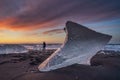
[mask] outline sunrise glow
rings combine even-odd
[[[120,18],[120,8],[119,1],[113,0],[105,1],[101,0],[91,1],[87,0],[83,1],[69,0],[52,0],[52,2],[48,0],[44,1],[45,0],[10,0],[12,1],[6,0],[1,0],[0,3],[0,43],[3,44],[8,44],[27,43],[41,43],[44,41],[46,41],[48,43],[63,43],[63,42],[65,38],[65,33],[63,30],[64,26],[65,28],[65,23],[70,20],[71,21],[79,23],[99,32],[111,35],[113,36],[112,41],[111,39],[110,43],[120,43]]]

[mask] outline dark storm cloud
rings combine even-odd
[[[34,24],[32,25],[37,24],[42,24],[52,21],[60,21],[58,20],[65,17],[72,19],[70,18],[76,19],[76,18],[86,22],[86,21],[90,22],[88,21],[95,21],[111,19],[113,18],[120,17],[119,12],[120,14],[120,5],[118,4],[120,1],[118,3],[118,0],[105,0],[107,1],[101,0],[94,0],[96,1],[86,0],[83,1],[79,0],[44,0],[44,1],[37,5],[36,5],[37,7],[29,12],[29,11],[18,16],[17,17],[17,21],[12,25],[21,25],[19,24],[25,25],[23,24],[29,25]]]
[[[2,16],[2,19],[7,16],[16,19],[12,22],[8,24],[14,27],[11,28],[23,28],[20,26],[27,27],[32,27],[36,28],[45,27],[51,27],[45,24],[53,24],[50,26],[54,27],[54,25],[60,24],[64,22],[66,20],[71,20],[83,22],[87,23],[90,22],[101,21],[113,19],[120,18],[120,4],[119,6],[120,1],[118,0],[0,0],[0,4],[2,4],[0,7],[1,8],[0,13],[1,11],[0,16]],[[39,25],[39,27],[33,26],[34,25]]]
[[[24,4],[24,1],[23,3],[24,0],[0,0],[0,20],[4,19],[8,17],[14,16],[18,13],[21,8],[23,8]]]

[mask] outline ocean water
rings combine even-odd
[[[120,51],[120,44],[109,44],[105,46],[103,50],[114,51]],[[50,44],[49,46],[48,44],[46,48],[49,49],[57,49],[61,47],[61,44]],[[43,47],[42,46],[41,44],[40,47],[39,46],[35,48],[39,48],[38,49]],[[33,49],[34,49],[34,48],[33,47]]]
[[[4,54],[15,53],[22,53],[26,52],[30,50],[42,50],[42,45],[40,44],[32,44],[26,45],[22,44],[24,45],[20,45],[16,46],[18,45],[14,46],[13,44],[13,48],[11,44],[11,47],[0,45],[0,54]],[[109,44],[105,46],[103,50],[112,51],[119,51],[120,53],[120,44]],[[47,44],[46,49],[57,49],[61,47],[61,44]],[[24,47],[19,47],[19,46],[23,46]]]
[[[104,50],[113,51],[120,51],[120,44],[108,44],[110,45],[106,45],[104,49]]]
[[[41,44],[33,44],[29,45],[22,45],[29,50],[42,50],[42,46],[44,45]],[[61,44],[47,44],[46,47],[46,49],[57,49],[61,47]]]

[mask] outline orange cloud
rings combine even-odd
[[[12,29],[12,26],[8,25],[15,21],[15,19],[13,18],[7,18],[9,19],[0,20],[0,29]]]
[[[0,30],[5,29],[7,29],[15,31],[28,31],[40,29],[53,27],[58,23],[53,21],[52,21],[40,23],[39,24],[35,24],[31,22],[32,23],[26,24],[22,23],[18,24],[13,24],[17,22],[18,22],[19,19],[18,19],[14,17],[13,18],[3,19],[5,20],[0,20]]]

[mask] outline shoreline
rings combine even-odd
[[[29,51],[29,53],[25,53],[9,54],[0,54],[0,79],[3,80],[42,80],[75,80],[88,80],[85,77],[85,75],[89,77],[88,73],[90,73],[91,76],[95,77],[95,76],[92,75],[97,72],[94,71],[100,72],[99,71],[99,70],[104,72],[103,68],[104,69],[107,70],[106,74],[110,73],[111,72],[109,71],[116,73],[120,73],[120,64],[119,66],[120,61],[120,57],[119,52],[115,52],[107,51],[106,52],[107,54],[102,54],[104,53],[98,54],[97,54],[94,56],[93,57],[90,62],[91,62],[91,65],[87,65],[77,64],[73,65],[63,68],[48,72],[44,73],[45,72],[39,72],[38,68],[39,64],[43,62],[46,58],[52,54],[55,50],[46,50],[48,51],[41,53],[43,52],[35,51]],[[104,80],[106,79],[102,79],[102,77],[99,79],[94,79],[97,80]],[[97,73],[96,75],[97,75],[96,77],[99,77],[100,74]],[[120,77],[117,77],[118,79],[116,80],[120,80]],[[75,78],[76,74],[78,78],[78,79]],[[90,80],[93,80],[93,77],[92,79],[88,79]],[[83,74],[84,72],[84,76],[82,76]],[[108,80],[112,80],[114,79],[110,79]],[[120,74],[118,74],[119,76],[120,76]],[[108,52],[109,52],[109,54],[107,53]],[[94,72],[91,71],[93,70]],[[110,75],[112,74],[108,74]],[[115,74],[114,76],[116,76]],[[68,77],[69,75],[69,79]],[[108,76],[110,77],[112,76]],[[109,70],[110,68],[110,71]],[[64,74],[61,74],[62,73]],[[80,74],[77,74],[78,73]]]

